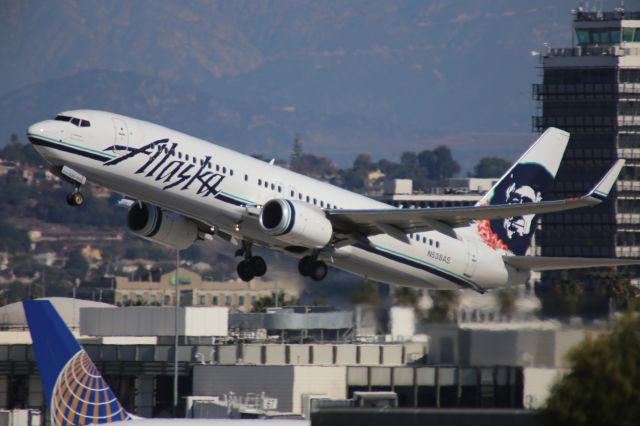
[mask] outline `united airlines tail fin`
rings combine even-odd
[[[553,183],[569,139],[569,133],[556,128],[548,128],[538,139],[482,198],[476,205],[494,205],[517,204],[532,202],[539,202],[545,200]],[[480,236],[488,245],[495,249],[500,249],[516,255],[524,255],[529,246],[537,225],[536,214],[501,219],[481,220],[477,222],[477,229]]]
[[[33,301],[23,301],[23,306],[33,343],[33,346],[50,415],[50,424],[54,426],[100,424],[132,419],[123,408],[87,354],[81,347],[51,303],[47,300]]]

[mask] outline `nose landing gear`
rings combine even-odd
[[[302,276],[309,277],[315,281],[319,281],[323,280],[327,276],[328,268],[325,262],[317,259],[317,257],[313,256],[304,256],[299,262],[298,268],[299,272]]]
[[[71,192],[67,195],[66,200],[68,205],[74,207],[82,205],[84,202],[84,197],[82,193],[80,192],[80,188],[78,187],[73,191]]]
[[[240,279],[247,282],[252,280],[254,278],[263,276],[267,271],[267,265],[264,259],[259,256],[253,256],[251,252],[251,244],[247,242],[243,241],[241,249],[236,252],[236,256],[243,256],[246,258],[237,264],[237,272]]]

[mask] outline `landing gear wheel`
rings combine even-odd
[[[239,262],[237,266],[237,271],[239,278],[243,281],[247,282],[252,280],[255,276],[251,263],[247,260],[242,260],[244,261]]]
[[[74,207],[82,205],[84,202],[84,197],[81,192],[77,191],[76,191],[69,193],[66,198],[67,204]]]
[[[262,257],[258,256],[252,256],[248,261],[253,272],[256,277],[260,277],[264,276],[267,271],[267,265],[265,261]]]
[[[298,269],[299,273],[303,276],[307,277],[310,273],[311,263],[313,263],[312,257],[308,256],[304,256],[299,262]]]
[[[309,277],[315,281],[320,281],[322,280],[327,276],[328,268],[325,262],[316,260],[311,262],[309,269]]]

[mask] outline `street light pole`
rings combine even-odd
[[[173,393],[173,406],[174,416],[177,417],[178,401],[178,331],[179,321],[178,319],[180,302],[179,281],[180,250],[176,250],[176,257],[175,288],[175,316],[174,329],[175,333],[174,346],[174,370]]]

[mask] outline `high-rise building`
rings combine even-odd
[[[572,134],[550,198],[565,198],[582,195],[602,176],[617,158],[625,158],[627,162],[613,193],[606,201],[597,207],[544,216],[538,238],[538,250],[545,256],[616,257],[640,257],[640,12],[627,12],[621,8],[613,12],[586,12],[579,10],[573,12],[573,46],[565,48],[548,48],[541,53],[542,83],[533,85],[533,94],[538,103],[540,114],[533,117],[533,130],[539,132],[553,125]],[[640,268],[632,267],[625,270],[634,284],[640,284]],[[557,273],[545,273],[542,282],[550,283],[558,277]]]

